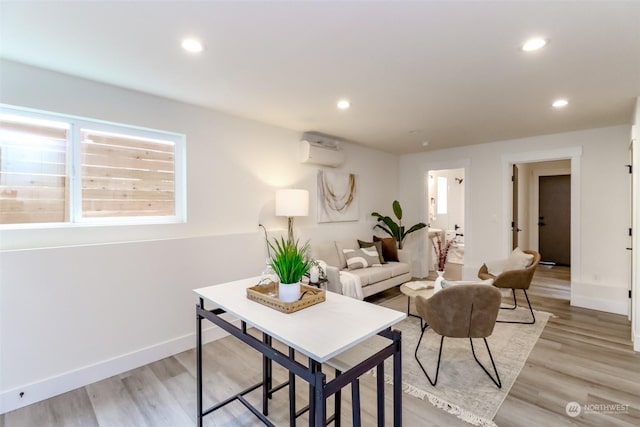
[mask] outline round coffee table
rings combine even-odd
[[[415,317],[420,318],[422,324],[422,318],[418,315],[410,313],[410,307],[411,299],[419,295],[427,299],[434,295],[434,281],[428,281],[410,282],[407,283],[417,283],[426,284],[426,288],[416,290],[412,289],[405,284],[401,285],[400,288],[401,293],[407,296],[407,316]]]

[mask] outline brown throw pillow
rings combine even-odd
[[[383,256],[385,261],[389,262],[390,261],[399,261],[398,254],[397,244],[395,238],[391,237],[385,238],[381,238],[373,235],[373,241],[375,242],[380,241],[381,243]]]
[[[367,242],[359,240],[358,241],[359,247],[362,248],[375,247],[378,254],[380,263],[382,264],[386,263],[386,262],[383,255],[382,248],[382,242],[378,241],[374,242]]]

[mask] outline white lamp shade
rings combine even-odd
[[[297,216],[308,216],[309,212],[309,194],[307,190],[293,189],[282,189],[276,191],[276,216],[296,217]]]

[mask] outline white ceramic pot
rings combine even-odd
[[[435,281],[434,286],[434,293],[437,292],[442,289],[442,287],[441,283],[444,278],[444,271],[437,271],[438,276]]]
[[[300,282],[298,282],[293,284],[289,284],[279,283],[278,289],[279,293],[278,297],[281,301],[286,302],[292,302],[297,300],[300,296]]]

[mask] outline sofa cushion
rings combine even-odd
[[[409,264],[402,262],[391,262],[387,264],[385,264],[385,267],[389,268],[391,271],[391,275],[392,277],[399,276],[403,274],[411,273],[410,272],[410,268]]]
[[[342,249],[346,259],[347,267],[349,270],[353,270],[371,267],[375,265],[380,265],[379,256],[374,246],[369,248],[351,249]]]
[[[343,269],[347,267],[346,259],[343,250],[346,249],[360,249],[358,244],[357,239],[350,239],[348,240],[341,240],[335,241],[335,246],[340,262],[337,266],[341,269]]]
[[[379,258],[379,262],[382,264],[386,263],[383,256],[382,247],[382,242],[378,241],[374,242],[367,242],[359,240],[358,239],[358,243],[360,248],[364,248],[375,247],[375,248],[378,253]]]
[[[363,287],[372,284],[391,278],[391,271],[386,265],[382,265],[384,266],[372,267],[350,271],[350,273],[359,276]]]
[[[380,241],[382,245],[382,249],[384,260],[388,262],[391,261],[399,261],[398,254],[397,243],[395,238],[391,237],[385,238],[381,238],[377,236],[373,236],[373,241]]]
[[[341,268],[341,261],[338,255],[336,248],[335,242],[331,242],[316,244],[312,246],[312,254],[313,259],[317,260],[321,260],[325,261],[328,265],[336,267]]]

